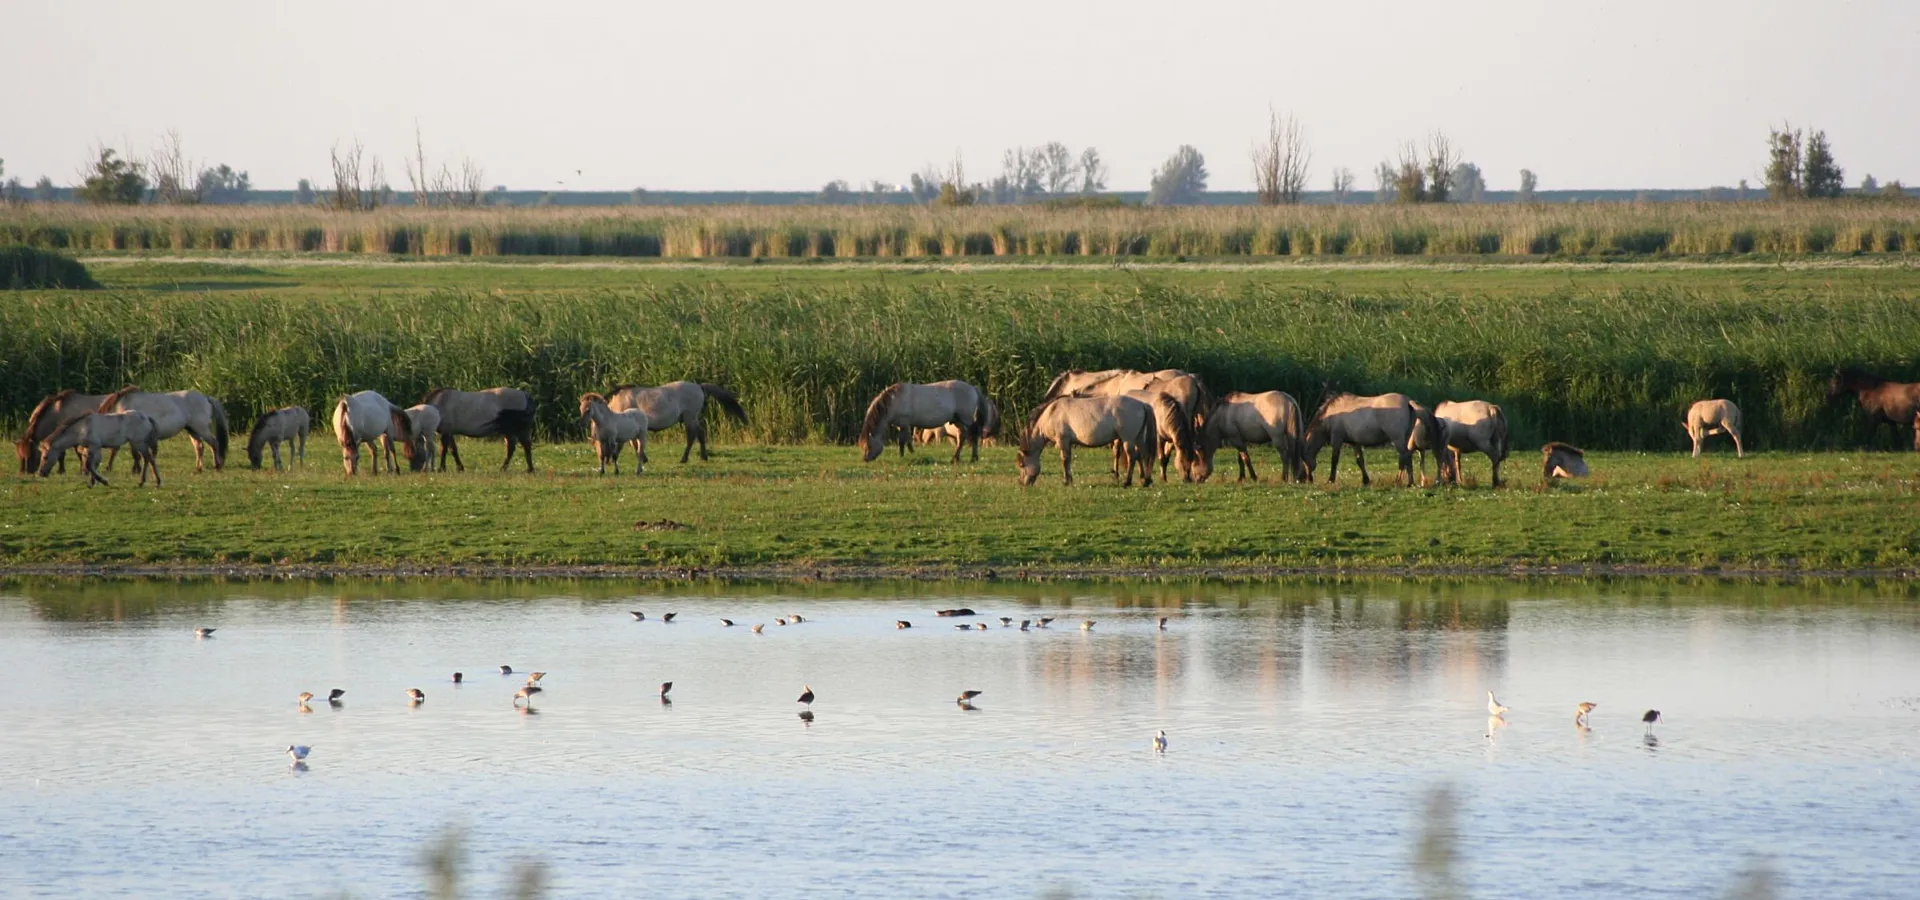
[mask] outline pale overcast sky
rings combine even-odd
[[[356,137],[382,156],[396,185],[418,121],[431,157],[472,156],[495,184],[531,189],[814,189],[830,179],[903,181],[924,164],[964,156],[971,179],[990,179],[1006,146],[1054,141],[1099,148],[1111,165],[1111,189],[1144,189],[1152,169],[1182,142],[1206,154],[1214,190],[1249,187],[1248,147],[1271,105],[1297,113],[1310,132],[1315,190],[1342,164],[1371,188],[1370,168],[1406,140],[1443,128],[1497,190],[1514,188],[1522,166],[1539,172],[1541,188],[1683,188],[1759,179],[1768,124],[1809,122],[1827,131],[1851,186],[1865,173],[1920,182],[1920,3],[1915,0],[1567,0],[1231,2],[984,0],[956,5],[890,0],[733,0],[729,2],[298,0],[4,0],[0,81],[8,86],[0,153],[9,176],[69,183],[97,141],[147,151],[166,129],[178,129],[192,158],[249,170],[257,187],[288,188],[301,176],[325,181],[329,146]]]

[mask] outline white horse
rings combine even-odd
[[[735,423],[746,424],[746,416],[736,394],[718,385],[681,380],[654,387],[616,386],[606,400],[609,408],[613,413],[639,409],[645,414],[650,432],[679,425],[686,428],[686,443],[681,462],[688,462],[695,441],[699,443],[701,460],[709,460],[707,427],[703,418],[706,401],[711,398]],[[635,449],[644,455],[644,441],[634,441]]]
[[[645,448],[651,424],[647,413],[637,407],[617,412],[612,410],[604,397],[597,393],[587,393],[580,397],[581,416],[590,425],[590,438],[595,445],[600,466],[599,473],[605,474],[607,463],[611,460],[618,475],[618,459],[623,446],[629,442],[635,443],[637,456],[633,474],[641,475],[646,458]]]
[[[302,406],[291,406],[267,412],[258,419],[250,435],[247,451],[251,468],[260,469],[263,464],[263,450],[270,447],[275,471],[283,469],[279,446],[284,440],[288,445],[288,468],[296,457],[304,466],[304,446],[311,427],[310,415]]]
[[[388,437],[384,451],[390,471],[398,472],[392,446],[397,442],[403,445],[411,445],[413,452],[407,454],[411,471],[435,471],[436,438],[442,417],[438,407],[423,403],[408,408],[403,411],[410,424],[411,438],[403,436],[389,424]]]
[[[152,469],[156,487],[162,485],[155,455],[158,442],[158,429],[151,417],[136,410],[119,413],[88,413],[67,421],[41,442],[38,475],[46,478],[67,449],[78,449],[89,486],[108,484],[96,471],[102,449],[115,449],[123,445],[128,445],[142,486],[146,481],[146,469]]]
[[[941,427],[950,423],[961,427],[964,439],[955,446],[952,462],[958,464],[964,445],[972,442],[972,461],[978,461],[981,428],[986,419],[985,394],[962,380],[948,380],[929,384],[895,383],[877,395],[867,409],[860,433],[865,448],[863,461],[872,462],[884,452],[889,428],[897,426],[905,429]]]
[[[1199,460],[1196,477],[1203,481],[1212,473],[1217,450],[1224,445],[1237,449],[1239,468],[1238,480],[1259,479],[1248,450],[1250,445],[1271,444],[1282,460],[1284,481],[1289,477],[1308,481],[1300,453],[1305,427],[1299,403],[1289,394],[1281,390],[1259,393],[1230,393],[1207,413],[1198,435]]]
[[[394,433],[398,434],[409,460],[413,460],[415,451],[414,436],[405,410],[378,393],[370,390],[342,396],[337,401],[333,416],[333,427],[343,453],[343,465],[348,475],[356,475],[361,453],[360,444],[367,444],[373,453],[373,471],[377,476],[382,452],[390,451]]]
[[[1337,480],[1337,470],[1341,449],[1348,444],[1353,446],[1363,485],[1371,484],[1361,448],[1385,446],[1397,451],[1400,469],[1410,487],[1413,483],[1412,454],[1409,445],[1415,420],[1412,402],[1406,395],[1394,393],[1368,397],[1342,393],[1327,398],[1308,425],[1302,455],[1310,477],[1316,467],[1318,453],[1330,444],[1333,450],[1329,473],[1329,484]]]
[[[1023,433],[1016,462],[1022,486],[1034,484],[1040,473],[1040,455],[1048,443],[1059,447],[1065,484],[1072,485],[1072,455],[1074,446],[1102,447],[1119,442],[1128,460],[1125,485],[1132,486],[1134,463],[1140,464],[1144,487],[1152,484],[1151,461],[1158,444],[1154,411],[1145,403],[1130,397],[1083,397],[1069,396],[1047,401],[1036,410]]]
[[[1690,406],[1684,425],[1693,445],[1692,457],[1700,457],[1705,438],[1715,434],[1726,434],[1735,442],[1737,458],[1744,458],[1741,411],[1732,402],[1722,399],[1701,400]],[[1916,438],[1916,446],[1920,446],[1920,438]]]
[[[212,446],[214,469],[223,469],[229,438],[228,419],[223,406],[218,401],[196,391],[186,390],[167,393],[145,392],[131,385],[106,397],[96,411],[104,413],[138,411],[145,413],[152,419],[162,441],[186,430],[194,449],[197,473],[204,469],[204,449]],[[113,452],[109,453],[109,469],[112,464]]]

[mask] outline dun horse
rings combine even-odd
[[[1072,455],[1074,446],[1100,447],[1119,442],[1128,460],[1125,485],[1132,486],[1134,464],[1140,465],[1143,486],[1152,485],[1150,457],[1157,447],[1154,411],[1141,401],[1128,397],[1084,397],[1068,396],[1045,402],[1035,411],[1022,435],[1017,460],[1020,485],[1032,485],[1040,475],[1040,454],[1050,442],[1060,449],[1064,484],[1072,485]]]
[[[1305,426],[1298,402],[1290,395],[1280,390],[1261,393],[1230,393],[1207,412],[1198,434],[1199,459],[1196,478],[1203,481],[1212,474],[1216,452],[1222,445],[1237,449],[1239,467],[1238,480],[1259,479],[1248,450],[1249,445],[1271,444],[1282,460],[1282,479],[1309,480],[1301,452]]]
[[[604,475],[609,461],[614,464],[614,473],[618,475],[618,461],[622,448],[631,441],[636,447],[636,461],[633,474],[641,475],[646,457],[645,449],[650,423],[647,413],[637,407],[617,412],[612,410],[604,397],[597,393],[586,393],[579,398],[581,417],[589,424],[591,441],[595,444],[600,466],[599,473]]]
[[[1721,399],[1713,399],[1696,402],[1690,406],[1683,425],[1692,442],[1692,457],[1700,457],[1705,438],[1715,434],[1727,434],[1736,445],[1736,458],[1743,458],[1742,417],[1739,408],[1729,401]]]
[[[368,444],[373,454],[373,471],[377,476],[383,451],[390,451],[394,435],[399,434],[404,451],[411,462],[415,459],[416,447],[410,420],[403,409],[376,392],[369,390],[339,397],[333,415],[333,427],[343,453],[343,465],[348,475],[356,475],[361,454],[360,445]]]
[[[1432,412],[1441,427],[1442,445],[1437,451],[1440,480],[1458,484],[1460,477],[1461,455],[1463,451],[1483,453],[1490,459],[1492,470],[1492,486],[1501,486],[1500,468],[1508,454],[1508,426],[1501,407],[1484,401],[1443,401]]]
[[[155,454],[158,442],[158,428],[148,415],[136,410],[119,413],[85,413],[68,421],[41,442],[39,475],[46,478],[67,449],[78,449],[89,486],[109,484],[97,471],[103,449],[114,449],[127,444],[134,458],[134,467],[144,487],[147,469],[152,469],[156,488],[162,484]]]
[[[108,395],[81,394],[72,389],[66,389],[42,399],[31,412],[24,435],[15,444],[21,475],[33,474],[40,469],[40,443],[62,426],[76,418],[94,412]],[[57,461],[60,471],[64,474],[64,452]]]
[[[952,423],[961,429],[964,438],[955,446],[952,462],[957,464],[966,445],[972,443],[972,461],[978,461],[981,430],[986,414],[984,393],[963,381],[949,380],[929,384],[895,383],[877,395],[867,409],[860,431],[864,461],[872,462],[884,452],[889,428],[898,426],[904,429],[936,428]]]
[[[745,412],[734,393],[718,385],[682,380],[655,387],[624,385],[614,388],[607,400],[608,408],[615,413],[637,409],[645,414],[649,431],[658,431],[678,425],[685,426],[686,442],[681,462],[686,463],[697,440],[702,461],[709,459],[707,429],[703,415],[708,398],[718,404],[725,414],[739,424],[747,423]],[[635,449],[644,456],[644,441],[635,440]]]
[[[213,450],[213,463],[216,470],[223,469],[228,447],[229,432],[226,412],[220,402],[196,391],[188,390],[164,393],[143,392],[136,386],[128,386],[102,400],[97,410],[102,413],[140,411],[152,418],[162,441],[185,430],[194,448],[197,473],[204,469],[204,451],[210,445]],[[109,453],[109,469],[114,457]]]
[[[1356,460],[1362,474],[1362,485],[1371,484],[1361,447],[1385,446],[1397,451],[1400,471],[1409,485],[1413,485],[1412,452],[1409,448],[1415,417],[1410,399],[1403,394],[1393,393],[1370,397],[1341,393],[1327,397],[1308,425],[1302,455],[1310,477],[1316,467],[1318,452],[1329,444],[1334,448],[1329,471],[1329,484],[1337,481],[1337,468],[1341,449],[1348,444],[1354,446]]]
[[[410,436],[402,435],[390,425],[387,445],[384,452],[390,470],[397,471],[392,447],[396,442],[411,447],[411,452],[405,451],[411,471],[433,471],[436,437],[442,419],[438,408],[427,404],[418,404],[403,411],[409,423]]]
[[[504,437],[507,453],[500,469],[504,471],[513,460],[516,444],[523,449],[527,473],[532,473],[531,440],[536,404],[528,392],[508,387],[498,387],[476,392],[442,388],[427,391],[420,402],[437,408],[442,416],[438,432],[441,442],[439,469],[445,471],[446,457],[451,452],[457,469],[464,472],[457,442],[457,437]]]
[[[263,449],[271,447],[273,467],[276,471],[283,469],[279,445],[284,441],[288,444],[288,468],[296,458],[304,465],[304,448],[311,424],[309,413],[301,406],[290,406],[263,414],[256,423],[250,435],[247,451],[251,468],[260,469],[263,464]]]
[[[931,444],[946,441],[961,442],[964,438],[964,431],[957,425],[950,423],[938,428],[915,429],[914,437],[921,443]],[[999,436],[1001,421],[1001,412],[997,403],[989,397],[985,397],[986,420],[981,426],[980,435],[983,442],[993,445]]]
[[[1171,458],[1183,476],[1183,480],[1190,482],[1196,480],[1194,472],[1199,456],[1195,441],[1194,417],[1190,408],[1183,406],[1172,394],[1152,389],[1125,392],[1121,395],[1137,400],[1147,405],[1155,414],[1156,446],[1152,448],[1154,455],[1146,461],[1149,465],[1157,458],[1162,479],[1166,479],[1168,463]],[[1116,447],[1116,475],[1121,461],[1120,448]]]
[[[1912,425],[1920,411],[1920,384],[1893,382],[1858,369],[1847,368],[1835,371],[1829,382],[1828,399],[1830,404],[1838,402],[1843,395],[1851,392],[1870,417],[1869,444],[1876,437],[1882,422],[1892,427],[1897,445],[1900,427]],[[1916,433],[1916,447],[1920,447],[1920,433]]]

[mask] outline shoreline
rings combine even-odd
[[[1859,579],[1906,581],[1920,580],[1920,568],[1797,569],[1595,564],[1586,565],[1426,566],[1397,565],[1326,567],[1304,566],[1048,566],[998,567],[941,565],[817,566],[778,565],[701,567],[533,564],[529,565],[217,564],[155,563],[131,564],[0,564],[0,578],[47,577],[79,580],[157,578],[272,580],[322,580],[344,578],[519,580],[563,579],[662,582],[720,581],[724,582],[853,583],[890,581],[1012,583],[1081,582],[1148,582],[1170,580],[1245,582],[1298,578],[1422,578],[1551,580],[1569,578],[1709,578],[1731,580],[1809,581]]]

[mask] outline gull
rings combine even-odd
[[[1509,708],[1498,703],[1493,692],[1489,690],[1487,693],[1487,710],[1490,716],[1498,717],[1509,711]]]
[[[733,627],[735,624],[731,619],[723,618],[720,620],[724,627]]]
[[[634,621],[645,621],[646,617],[645,613],[642,611],[630,611],[630,615]]]
[[[207,638],[212,636],[217,629],[209,627],[200,627],[195,629],[195,634],[197,638]]]
[[[416,705],[423,703],[426,698],[424,693],[421,689],[413,688],[407,691],[411,704]]]
[[[1659,722],[1662,717],[1660,711],[1649,709],[1643,715],[1642,720],[1646,728],[1646,734],[1651,736],[1654,723]]]
[[[669,681],[661,683],[659,690],[659,696],[663,701],[667,701],[667,696],[673,686],[673,682]]]
[[[796,702],[809,705],[814,701],[815,695],[809,686],[803,684],[803,693],[798,697]]]
[[[540,671],[528,673],[526,684],[530,685],[534,685],[541,681],[547,673]]]
[[[896,629],[906,629],[912,627],[911,622],[907,620],[897,620],[894,622]]]
[[[677,615],[677,612],[670,612],[663,615],[662,620],[665,623],[671,623]]]
[[[1083,621],[1081,625],[1081,631],[1091,631],[1096,624],[1095,620],[1088,619]]]
[[[529,685],[522,688],[515,693],[512,705],[519,707],[523,699],[525,701],[527,708],[531,709],[531,700],[533,695],[540,693],[543,689],[536,685]]]
[[[1167,750],[1168,742],[1166,731],[1162,729],[1157,732],[1152,742],[1153,748],[1156,752],[1163,753]]]
[[[752,625],[751,632],[757,635],[763,633],[764,623]]]
[[[1588,724],[1588,716],[1591,711],[1597,707],[1597,703],[1587,702],[1583,702],[1577,705],[1577,711],[1574,720],[1575,724],[1579,727],[1585,728]]]
[[[979,690],[965,690],[958,696],[958,702],[963,705],[967,704],[974,698],[981,695],[983,692]]]
[[[289,745],[285,751],[292,761],[297,764],[304,761],[308,756],[312,750],[311,746],[305,745]]]

